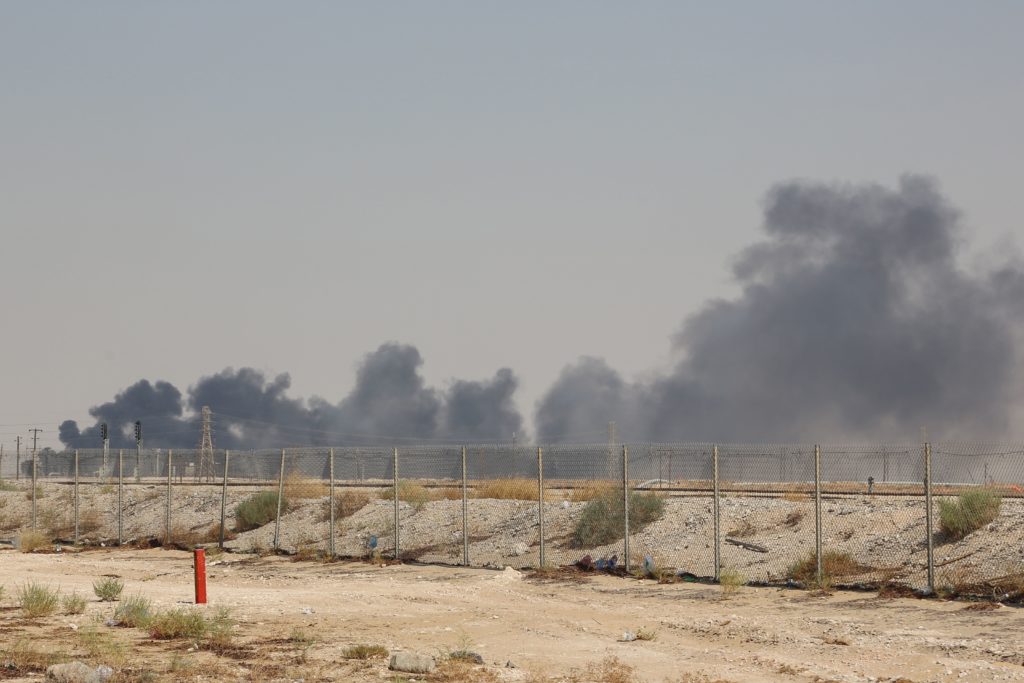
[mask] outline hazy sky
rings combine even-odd
[[[140,378],[167,379],[182,388],[229,365],[292,373],[292,395],[339,399],[349,391],[358,359],[388,339],[417,345],[430,383],[489,377],[503,365],[522,376],[519,405],[526,416],[563,366],[583,354],[602,357],[630,377],[668,364],[670,337],[707,299],[734,294],[729,267],[739,249],[757,239],[764,194],[774,182],[796,178],[893,183],[906,171],[934,175],[963,216],[973,251],[1001,249],[1021,230],[1018,203],[1024,115],[1024,4],[919,2],[539,3],[27,2],[0,4],[0,204],[3,352],[0,356],[0,439],[8,449],[32,422],[46,428],[44,443],[57,446],[56,427]]]

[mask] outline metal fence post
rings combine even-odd
[[[712,449],[713,491],[713,518],[714,540],[714,579],[717,583],[720,579],[721,556],[720,533],[720,501],[719,456],[718,446],[714,445]]]
[[[394,504],[394,558],[397,562],[400,558],[400,523],[399,490],[399,460],[397,447],[393,447],[393,482]]]
[[[229,469],[229,459],[230,451],[225,449],[225,454],[223,474],[222,489],[220,512],[220,520],[219,539],[218,544],[220,548],[224,548],[225,534],[226,512],[227,485]]]
[[[330,447],[329,452],[329,541],[328,548],[329,556],[332,560],[336,557],[335,546],[335,502],[334,489],[335,485],[334,456],[334,449]]]
[[[924,445],[925,467],[925,491],[926,513],[927,573],[928,591],[934,593],[935,588],[934,581],[934,551],[933,528],[932,491],[931,460],[931,447],[927,441]]]
[[[170,545],[171,541],[171,518],[172,496],[173,451],[169,449],[167,456],[167,483],[166,500],[165,523],[165,534],[164,545]]]
[[[279,551],[280,533],[280,520],[282,508],[284,479],[285,461],[286,454],[285,449],[281,449],[278,486],[277,507],[275,518],[275,526],[273,546],[275,552]]]
[[[469,546],[468,523],[468,485],[467,480],[466,449],[464,445],[461,450],[462,482],[462,510],[463,544],[463,564],[469,567]]]
[[[75,449],[74,454],[74,545],[79,545],[79,533],[80,529],[79,520],[79,464],[80,462],[78,449]]]
[[[543,463],[543,448],[538,446],[537,451],[538,483],[538,512],[539,534],[539,565],[542,569],[545,565],[544,518],[544,486]]]
[[[117,495],[118,509],[117,514],[118,542],[118,546],[123,545],[123,449],[119,449],[118,456],[118,484]]]
[[[623,443],[622,450],[622,477],[623,491],[624,513],[624,565],[626,573],[630,573],[630,562],[629,539],[630,528],[629,519],[629,512],[630,494],[628,478],[628,446]]]
[[[37,454],[34,449],[32,453],[31,468],[31,528],[35,531],[37,520]]]
[[[816,567],[816,579],[819,586],[821,586],[823,575],[822,544],[821,491],[820,445],[815,445],[814,455],[815,461],[815,545]]]

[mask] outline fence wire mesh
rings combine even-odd
[[[577,566],[622,569],[650,575],[709,579],[728,569],[755,583],[813,582],[818,579],[816,549],[820,541],[822,571],[833,584],[929,587],[929,577],[939,593],[999,595],[1024,590],[1024,445],[947,442],[938,444],[822,445],[806,445],[617,444],[534,446],[495,444],[232,451],[146,448],[5,454],[0,466],[0,537],[19,543],[32,530],[43,544],[86,543],[192,546],[221,543],[231,550],[297,554],[301,557],[354,557],[493,567]],[[931,534],[928,527],[927,489],[932,497]]]

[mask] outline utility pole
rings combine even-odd
[[[43,430],[36,428],[29,429],[33,434],[32,459],[31,480],[32,492],[31,490],[32,510],[31,514],[32,528],[34,530],[36,526],[37,510],[36,500],[38,495],[37,490],[37,441],[38,433]]]
[[[16,437],[16,475],[15,477],[16,481],[20,480],[20,446],[22,437],[20,435]]]

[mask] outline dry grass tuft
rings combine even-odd
[[[72,593],[62,597],[61,604],[63,613],[71,615],[84,613],[86,606],[86,599],[77,593]]]
[[[742,586],[746,585],[747,579],[740,572],[731,567],[727,567],[720,570],[719,575],[719,582],[723,595],[728,596],[737,592]]]
[[[93,582],[93,589],[96,596],[102,601],[108,602],[118,600],[124,588],[124,583],[115,577],[103,577]]]
[[[334,501],[334,512],[336,520],[344,519],[350,517],[370,503],[370,498],[369,494],[363,491],[355,490],[347,490],[340,493],[335,492]],[[330,501],[326,501],[321,516],[322,521],[327,521],[330,517]]]
[[[381,659],[389,657],[389,652],[387,648],[381,645],[373,644],[358,644],[347,647],[342,653],[342,657],[346,659],[366,660],[371,659]]]
[[[806,493],[790,491],[788,491],[782,494],[782,499],[788,502],[804,502],[810,499],[810,495]]]
[[[481,482],[475,485],[473,491],[473,497],[480,499],[517,500],[535,501],[539,499],[537,480],[525,478],[500,478]]]
[[[622,662],[617,658],[613,656],[605,659],[598,663],[589,664],[582,670],[574,670],[569,674],[568,681],[572,683],[641,683],[634,668]]]
[[[408,503],[418,509],[428,502],[440,499],[440,495],[436,492],[431,490],[420,484],[409,480],[399,480],[398,485],[398,497],[400,501]],[[381,490],[380,498],[386,500],[394,500],[395,491],[393,487],[388,487]]]
[[[500,680],[495,673],[489,670],[464,659],[454,658],[446,658],[440,662],[434,673],[430,675],[428,680],[446,683],[496,683]]]
[[[26,618],[38,618],[52,615],[57,611],[60,601],[60,591],[34,582],[30,582],[20,587],[16,597],[18,605]]]
[[[286,475],[284,482],[284,495],[286,500],[293,500],[321,498],[329,494],[329,485],[322,480],[308,477],[297,471],[293,471]]]
[[[62,651],[56,651],[51,647],[44,646],[38,649],[26,640],[19,639],[11,645],[0,648],[0,660],[3,664],[5,670],[1,675],[5,678],[9,677],[14,678],[19,674],[44,673],[49,666],[69,661],[71,656]]]
[[[616,490],[615,486],[611,483],[607,481],[588,481],[578,485],[569,492],[568,501],[575,503],[585,503],[595,499],[603,497]]]
[[[817,558],[816,553],[812,551],[790,566],[787,571],[787,578],[800,582],[809,587],[827,590],[831,585],[833,579],[855,575],[863,572],[865,568],[848,553],[834,550],[825,552],[822,557],[822,582],[817,582]]]
[[[46,534],[37,530],[27,530],[20,534],[18,543],[21,553],[28,553],[40,550],[48,550],[51,546],[51,538]]]
[[[146,628],[149,624],[152,617],[152,609],[150,601],[146,598],[140,595],[135,595],[127,598],[118,605],[114,612],[114,618],[120,625],[131,628]]]

